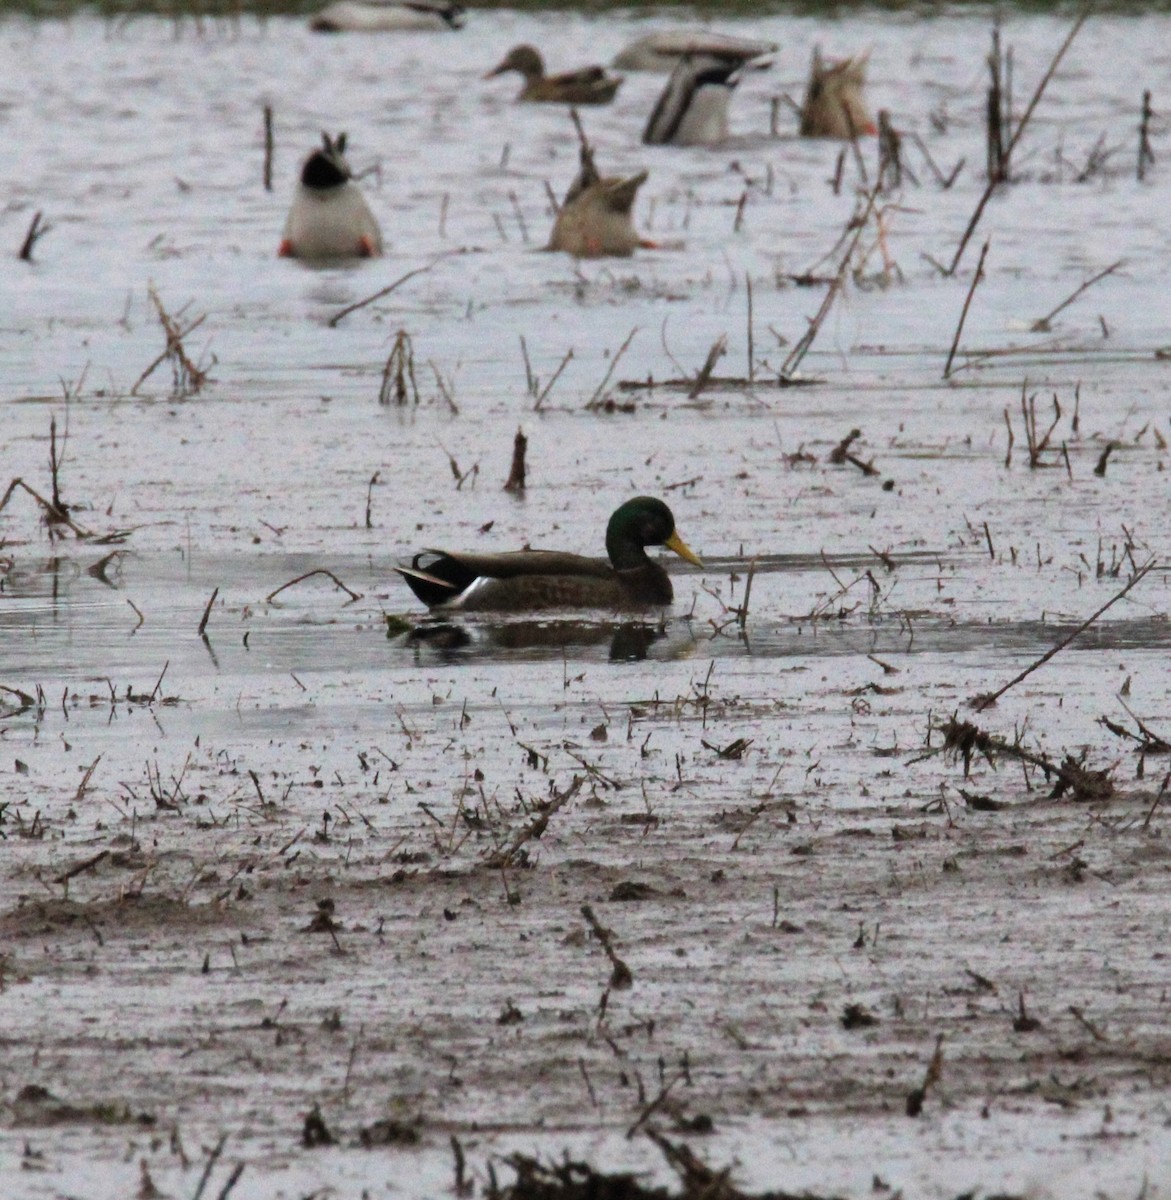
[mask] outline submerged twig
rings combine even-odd
[[[995,704],[1005,693],[1054,657],[1084,632],[1111,607],[1126,596],[1156,566],[1156,560],[1153,556],[1141,567],[1137,569],[1125,586],[1070,633],[1023,671],[995,692],[978,696],[973,699],[972,706],[978,711],[982,711]]]
[[[383,298],[411,279],[430,271],[443,259],[470,252],[465,246],[438,253],[426,264],[407,272],[382,289],[340,310],[327,323],[329,328],[335,328],[346,316]]]
[[[319,568],[304,573],[283,584],[265,597],[266,602],[271,602],[281,592],[305,580],[318,575],[323,575],[329,578],[339,589],[345,591],[352,602],[361,599],[361,594],[354,592],[348,587],[332,572],[327,569]]]
[[[975,290],[984,277],[984,265],[990,244],[990,239],[985,241],[976,270],[964,302],[943,373],[943,377],[946,381],[950,376],[951,368]]]

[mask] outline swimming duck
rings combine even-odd
[[[865,134],[876,135],[877,129],[862,98],[868,54],[839,61],[822,61],[819,47],[814,48],[809,79],[800,112],[799,134],[804,137],[848,140]]]
[[[576,257],[630,256],[637,247],[653,247],[654,243],[642,239],[634,229],[631,214],[637,191],[649,176],[645,170],[627,178],[615,177],[602,178],[597,171],[589,145],[583,140],[581,147],[581,167],[560,208],[546,250],[567,252]]]
[[[524,550],[510,553],[468,554],[431,550],[415,555],[410,567],[396,567],[418,598],[430,608],[524,612],[567,607],[620,609],[654,607],[672,603],[673,588],[665,569],[646,555],[646,546],[663,545],[697,567],[703,564],[678,536],[672,512],[663,501],[650,497],[637,497],[621,505],[609,519],[605,540],[609,561],[564,552]]]
[[[336,0],[311,18],[310,29],[319,32],[343,32],[416,31],[458,29],[464,25],[465,11],[462,6],[452,0]]]
[[[341,132],[335,140],[323,133],[323,146],[312,153],[305,161],[279,249],[280,256],[313,259],[379,256],[382,252],[381,229],[354,181],[345,158],[346,134]]]
[[[728,130],[727,110],[731,94],[749,67],[768,66],[768,59],[745,60],[738,55],[722,55],[703,53],[680,58],[658,100],[644,131],[642,141],[647,144],[713,145],[725,140]]]
[[[486,80],[514,70],[523,76],[524,84],[517,99],[529,102],[564,103],[579,105],[597,105],[609,103],[622,83],[622,77],[607,76],[603,67],[593,66],[555,75],[546,75],[543,60],[539,52],[530,45],[524,44],[513,47],[499,65],[485,75]]]
[[[728,36],[700,28],[661,31],[642,36],[629,44],[614,58],[612,65],[617,69],[670,73],[682,57],[711,54],[727,58],[737,57],[742,63],[776,51],[778,46],[774,43]]]

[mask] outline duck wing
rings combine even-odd
[[[561,73],[545,77],[549,82],[560,87],[579,87],[586,88],[609,81],[603,67],[595,65]]]
[[[481,554],[427,550],[413,556],[410,567],[400,566],[394,568],[406,581],[418,598],[429,607],[456,602],[470,590],[492,580],[520,580],[537,577],[610,579],[615,572],[605,560],[554,551],[527,551]]]

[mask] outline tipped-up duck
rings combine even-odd
[[[728,132],[728,104],[733,91],[748,69],[767,67],[772,61],[767,57],[746,61],[738,55],[720,55],[705,53],[682,57],[675,67],[651,115],[643,134],[643,143],[655,145],[714,145],[724,140]]]
[[[379,225],[352,177],[345,158],[346,134],[341,132],[335,140],[323,133],[323,146],[312,153],[305,161],[279,250],[281,256],[308,259],[371,257],[382,254],[382,240]]]
[[[646,170],[629,177],[599,177],[589,144],[582,138],[579,172],[567,193],[556,218],[547,249],[566,252],[577,257],[630,256],[637,247],[653,247],[654,243],[641,238],[633,227],[632,210],[638,190],[648,177]]]
[[[848,140],[859,136],[876,134],[877,130],[863,98],[868,53],[839,61],[823,61],[819,48],[815,47],[811,64],[810,75],[800,113],[799,134],[804,137]]]

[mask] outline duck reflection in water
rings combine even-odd
[[[527,620],[512,621],[495,624],[477,623],[475,635],[465,626],[450,622],[419,624],[406,635],[407,645],[427,646],[439,651],[460,651],[479,646],[488,651],[521,651],[539,649],[562,649],[572,646],[595,646],[609,643],[608,659],[612,662],[643,661],[653,643],[667,636],[665,625],[636,621],[610,622]]]

